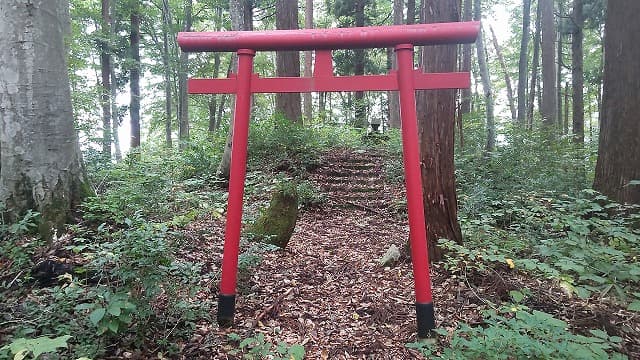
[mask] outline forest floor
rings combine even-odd
[[[421,353],[404,345],[416,341],[415,311],[411,264],[406,254],[392,266],[381,266],[380,259],[392,244],[404,250],[408,239],[408,227],[403,208],[403,190],[401,185],[388,183],[384,177],[382,153],[371,150],[343,150],[326,154],[321,167],[311,174],[310,178],[327,196],[326,201],[316,208],[304,210],[299,216],[293,237],[285,250],[262,252],[258,263],[240,275],[234,327],[223,329],[214,323],[201,322],[189,343],[182,344],[182,359],[235,359],[243,355],[232,355],[238,344],[229,334],[245,340],[262,334],[265,342],[276,344],[280,342],[304,345],[307,359],[393,359],[424,358]],[[483,323],[482,311],[509,301],[509,291],[525,288],[536,289],[526,304],[529,308],[547,312],[570,324],[572,332],[587,334],[589,329],[605,329],[610,335],[623,337],[621,352],[632,358],[640,358],[640,316],[605,300],[583,299],[568,296],[558,285],[550,280],[536,278],[512,269],[506,264],[481,271],[473,267],[467,272],[453,274],[438,263],[431,268],[437,327],[452,334],[461,321],[473,326]],[[204,271],[216,273],[221,261],[224,218],[193,222],[185,230],[189,245],[180,256],[207,262]],[[217,303],[217,279],[205,279],[201,285],[211,291],[199,293],[199,301]],[[437,336],[438,348],[446,347],[451,337]],[[215,306],[210,315],[215,318]]]

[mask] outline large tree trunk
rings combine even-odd
[[[542,49],[542,107],[541,111],[542,117],[542,122],[545,127],[550,128],[556,124],[557,111],[556,84],[556,58],[555,46],[556,32],[554,18],[554,7],[553,0],[539,0],[541,8]]]
[[[640,11],[640,0],[617,0],[608,2],[606,25],[603,106],[603,114],[600,126],[599,151],[595,175],[594,188],[618,202],[640,204],[640,132],[639,119],[640,109],[640,67],[637,62],[640,57],[640,44],[636,38],[640,31],[640,23],[637,19],[637,15]]]
[[[231,26],[233,31],[248,30],[252,29],[252,20],[251,2],[248,0],[229,0],[229,11],[231,19]],[[231,156],[233,129],[233,119],[231,123],[220,163],[217,170],[217,176],[225,181],[229,179],[230,174]],[[232,56],[231,65],[233,69],[237,69],[237,56]],[[233,110],[235,100],[230,102],[230,106]]]
[[[172,21],[171,22],[170,8],[167,0],[163,0],[162,4],[163,30],[163,40],[162,59],[164,70],[165,112],[165,143],[168,149],[172,147],[172,109],[173,105],[172,94],[172,89],[171,69],[169,45],[169,32]]]
[[[359,91],[354,93],[355,122],[354,125],[358,128],[365,128],[368,126],[367,113],[367,106],[365,98],[365,92]],[[364,75],[365,69],[365,49],[354,49],[354,75]],[[365,0],[355,0],[354,6],[355,26],[357,27],[361,27],[365,26]]]
[[[540,54],[541,30],[541,6],[539,1],[537,6],[536,17],[536,28],[534,36],[533,62],[531,72],[531,82],[527,114],[528,128],[532,130],[533,124],[533,118],[536,96],[536,92],[538,79]]]
[[[572,121],[573,137],[573,141],[580,144],[584,143],[584,97],[583,90],[584,84],[583,61],[583,28],[584,24],[583,9],[583,5],[582,0],[574,0],[573,7],[573,22],[575,27],[572,36],[572,89],[573,95],[572,99],[573,107],[573,117]]]
[[[188,94],[187,89],[188,71],[188,53],[181,50],[179,60],[179,76],[178,83],[179,87],[178,98],[179,98],[178,105],[179,141],[179,148],[184,148],[189,139],[190,128],[189,119]],[[186,0],[184,5],[185,13],[183,31],[187,32],[191,31],[192,23],[192,0]]]
[[[41,214],[39,229],[44,238],[50,239],[55,231],[62,231],[64,223],[69,219],[70,211],[92,192],[84,171],[73,118],[67,62],[67,50],[64,40],[70,31],[68,0],[62,0],[3,0],[0,4],[0,81],[0,175],[0,202],[5,207],[0,211],[3,219],[12,222],[17,220],[28,210],[35,210]]]
[[[507,92],[507,97],[512,120],[516,120],[517,117],[516,110],[512,87],[511,78],[499,44],[493,28],[489,25],[492,37],[492,42],[496,51],[497,56],[501,67],[504,74]]]
[[[298,122],[302,120],[301,98],[300,93],[276,93],[276,113],[282,114],[289,120],[293,122]],[[297,0],[276,0],[276,28],[281,30],[286,29],[298,29],[298,11]],[[278,51],[276,54],[276,76],[296,77],[300,77],[300,60],[299,51]]]
[[[563,57],[564,37],[563,30],[558,26],[557,32],[556,59],[556,116],[557,126],[560,130],[562,127],[563,116],[562,95],[562,81]],[[565,19],[564,0],[558,0],[558,19]]]
[[[312,93],[303,93],[304,111],[304,118],[307,123],[311,123],[313,119],[313,114]],[[313,29],[313,0],[305,0],[305,29]],[[312,77],[312,51],[305,51],[304,56],[304,77]]]
[[[526,92],[528,76],[528,53],[529,49],[530,27],[531,0],[523,0],[523,19],[521,43],[520,49],[518,71],[517,105],[517,121],[522,128],[526,122]]]
[[[115,155],[116,162],[122,161],[122,155],[119,136],[119,129],[121,118],[119,108],[117,104],[117,80],[114,66],[110,66],[110,73],[111,87],[110,91],[111,109],[112,136],[114,145]],[[115,25],[116,3],[115,1],[110,1],[110,12],[111,12],[109,28],[111,38],[115,37]]]
[[[101,0],[101,16],[102,14],[101,30],[103,39],[100,42],[100,56],[101,78],[101,100],[103,129],[102,147],[103,157],[110,161],[111,157],[111,105],[110,97],[111,93],[110,75],[111,69],[111,51],[109,43],[110,35],[110,7],[109,0]]]
[[[471,97],[472,97],[470,88],[461,89],[461,93],[460,114],[467,114],[471,112]],[[461,71],[471,71],[472,51],[472,44],[464,44],[462,47],[462,66]],[[464,0],[463,19],[464,21],[468,21],[472,20],[473,12],[472,4],[472,0]]]
[[[486,113],[486,132],[485,155],[494,151],[495,144],[495,131],[494,110],[493,97],[487,62],[487,58],[484,43],[484,31],[481,29],[476,42],[478,63],[479,71],[483,87],[484,93]],[[481,0],[474,0],[474,21],[480,21],[482,17],[481,12],[482,7]]]
[[[396,91],[388,91],[388,97],[389,125],[391,128],[400,129],[399,95],[400,94]],[[394,0],[393,5],[393,25],[399,25],[403,23],[404,13],[404,0]],[[397,70],[397,59],[394,53],[390,51],[391,67],[392,69]]]
[[[136,0],[131,10],[130,21],[131,28],[130,31],[130,47],[132,63],[129,71],[130,79],[130,97],[131,95],[130,106],[131,136],[130,148],[134,149],[139,148],[141,139],[140,122],[140,34],[140,3]]]
[[[432,261],[442,260],[442,250],[437,244],[438,239],[445,238],[461,243],[462,237],[457,218],[457,203],[454,164],[455,90],[438,90],[436,91],[418,91],[416,100],[421,144],[421,158],[426,220],[429,243],[429,256]],[[442,46],[425,47],[422,57],[424,70],[428,72],[451,72],[456,70],[457,45],[446,45]],[[425,23],[444,22],[454,22],[459,20],[458,0],[422,0],[421,17]]]

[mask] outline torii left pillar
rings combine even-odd
[[[253,71],[253,59],[256,51],[248,49],[240,49],[237,51],[238,59],[237,90],[236,95],[232,141],[230,178],[225,239],[223,252],[222,273],[219,298],[217,320],[221,326],[230,326],[233,322],[235,310],[235,300],[238,266],[239,247],[242,219],[244,187],[246,175],[246,167],[249,123],[251,106],[251,82]]]

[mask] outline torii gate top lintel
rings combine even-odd
[[[445,23],[349,28],[262,31],[179,33],[178,42],[183,51],[207,51],[212,52],[235,51],[238,56],[238,72],[225,79],[190,79],[189,94],[209,94],[230,93],[236,95],[234,115],[228,204],[217,319],[220,325],[231,325],[234,317],[240,235],[241,234],[244,185],[246,173],[247,143],[252,93],[269,93],[331,91],[398,91],[399,95],[407,205],[415,292],[418,337],[426,337],[431,329],[436,328],[432,299],[422,185],[415,94],[415,90],[465,88],[470,86],[469,72],[426,74],[414,67],[413,47],[421,45],[458,44],[474,42],[480,30],[480,22]],[[385,75],[333,76],[331,49],[395,47],[398,68]],[[313,77],[287,77],[261,78],[253,72],[253,59],[256,51],[279,51],[284,50],[316,50]]]
[[[250,49],[258,51],[307,50],[325,50],[392,47],[399,44],[411,44],[415,46],[430,45],[470,43],[475,42],[480,26],[480,22],[455,22],[453,23],[442,23],[342,28],[286,30],[248,31],[196,32],[182,32],[178,34],[178,41],[183,51],[192,52],[223,52],[236,51],[240,49]]]

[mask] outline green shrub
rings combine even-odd
[[[452,335],[445,330],[435,330],[439,335],[451,337],[450,347],[441,350],[441,355],[437,356],[435,346],[420,342],[407,344],[407,347],[420,350],[427,358],[448,359],[577,359],[585,360],[612,359],[625,359],[627,357],[615,351],[623,340],[616,336],[610,336],[602,330],[590,330],[592,336],[576,335],[568,331],[568,324],[546,313],[535,310],[531,311],[522,305],[512,305],[504,307],[498,311],[486,311],[484,320],[485,324],[478,326],[470,326],[464,323],[460,324]]]

